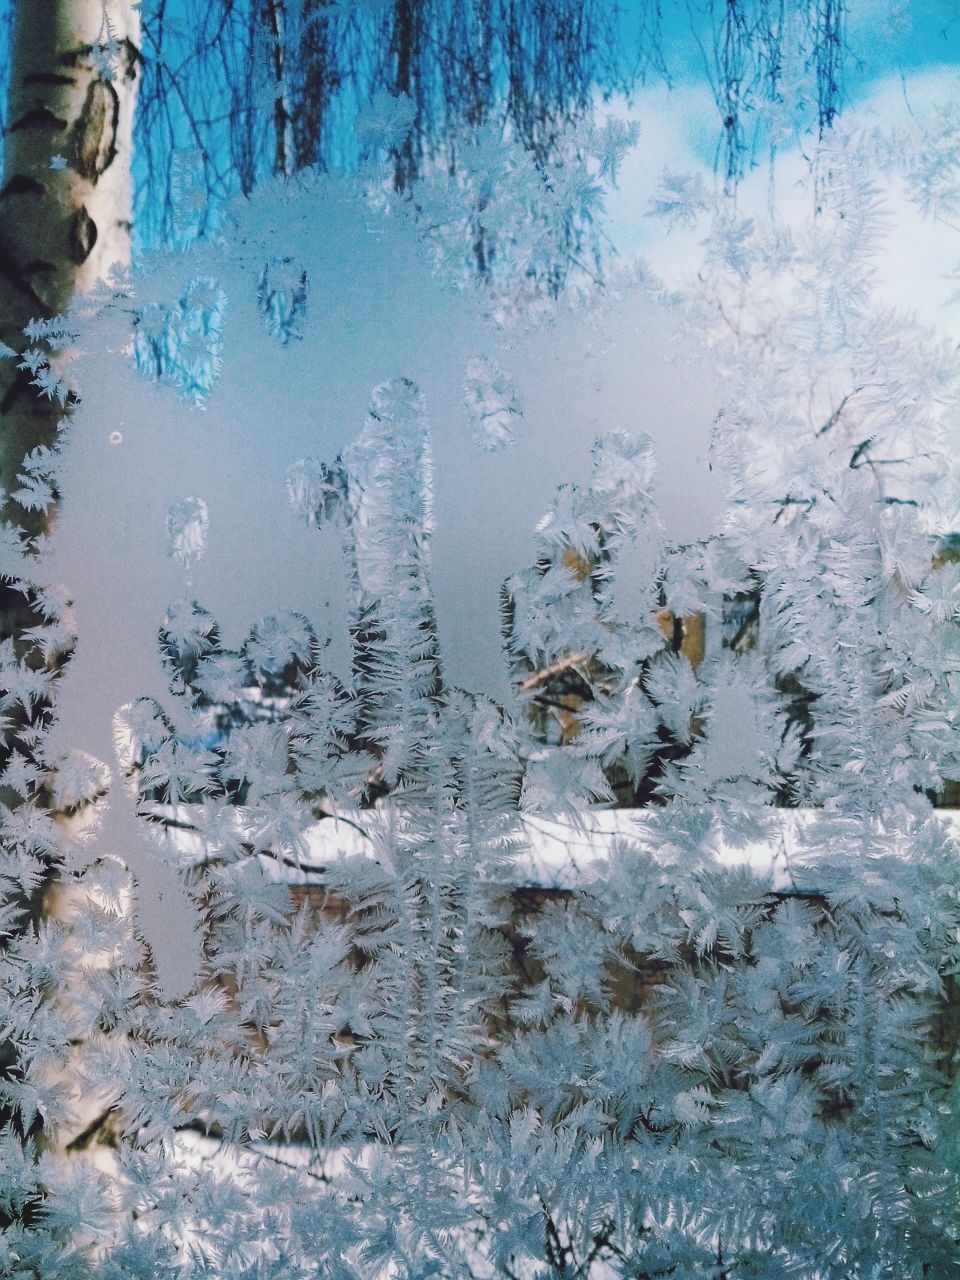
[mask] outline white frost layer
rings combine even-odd
[[[472,295],[438,279],[415,226],[401,216],[381,216],[362,203],[348,183],[303,177],[285,187],[268,187],[237,207],[235,224],[222,241],[155,259],[128,296],[114,297],[78,335],[73,368],[81,399],[64,435],[57,473],[62,499],[48,553],[29,569],[38,583],[73,601],[78,636],[75,654],[64,673],[47,748],[51,760],[71,750],[90,752],[118,773],[114,751],[114,718],[122,705],[152,696],[176,726],[184,713],[158,657],[158,632],[172,603],[195,600],[216,620],[225,647],[237,648],[262,617],[279,610],[303,614],[326,644],[324,663],[342,676],[349,675],[348,564],[341,531],[325,520],[305,523],[289,500],[288,476],[308,459],[331,468],[363,430],[376,388],[401,378],[415,384],[429,423],[432,476],[431,585],[447,682],[509,703],[513,696],[500,639],[500,584],[536,560],[535,530],[561,485],[586,482],[596,439],[614,430],[652,438],[657,460],[655,494],[668,539],[690,543],[720,529],[724,490],[708,463],[710,432],[722,404],[717,372],[671,310],[636,286],[607,299],[602,311],[558,313],[553,323],[513,339],[494,327]],[[188,991],[199,966],[198,922],[181,888],[153,858],[139,828],[130,796],[115,781],[88,857],[120,852],[136,876],[139,925],[151,947],[162,988],[172,996]],[[494,453],[473,428],[493,408],[500,415]],[[173,385],[151,382],[133,367],[131,345],[143,368]]]

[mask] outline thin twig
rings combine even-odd
[[[844,409],[851,398],[855,395],[859,394],[864,388],[863,384],[857,386],[843,397],[837,407],[831,414],[823,426],[818,429],[816,433],[817,438],[821,436],[833,428],[837,423],[842,415]]]
[[[528,691],[539,686],[558,674],[571,669],[577,669],[583,664],[589,661],[591,654],[586,652],[565,655],[548,666],[535,671],[521,682],[519,687],[521,691]],[[583,674],[578,669],[577,674]]]

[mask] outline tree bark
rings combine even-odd
[[[271,47],[272,67],[275,79],[274,116],[275,140],[274,174],[278,176],[289,176],[296,166],[294,161],[292,120],[287,82],[285,60],[285,14],[283,0],[266,0],[265,15]]]
[[[10,93],[4,169],[0,186],[0,340],[19,354],[28,346],[22,328],[33,318],[54,316],[65,309],[75,293],[88,290],[114,263],[127,264],[130,254],[132,125],[140,57],[138,14],[128,0],[26,0],[17,6],[12,51]],[[25,453],[38,444],[52,441],[62,410],[58,403],[40,399],[15,359],[0,360],[0,483],[6,492],[16,487],[16,474]]]

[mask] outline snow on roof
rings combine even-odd
[[[504,882],[520,887],[571,890],[588,886],[618,843],[634,840],[647,845],[659,832],[659,811],[645,809],[586,810],[574,819],[552,819],[518,813],[511,832],[516,847],[504,867]],[[315,883],[319,871],[352,858],[382,858],[385,811],[381,809],[333,814],[306,828],[299,859],[262,853],[258,859],[269,878],[292,885]],[[778,891],[796,885],[794,861],[803,849],[803,831],[817,815],[815,810],[769,810],[764,819],[766,835],[733,847],[714,835],[709,845],[721,866],[747,866]],[[169,840],[186,862],[195,864],[206,852],[198,834],[181,829],[170,832]],[[960,809],[939,814],[960,838]],[[190,826],[191,806],[179,806],[175,812],[179,823]]]

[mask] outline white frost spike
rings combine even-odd
[[[91,802],[107,791],[110,783],[110,771],[105,765],[87,753],[80,751],[71,751],[57,766],[53,783],[53,797],[57,809],[69,810]]]
[[[744,683],[731,682],[719,686],[715,692],[709,720],[709,731],[703,745],[701,763],[704,785],[711,787],[725,779],[762,776],[763,756],[770,746],[758,715],[758,709],[751,691]]]
[[[617,502],[626,508],[634,507],[648,498],[656,470],[656,462],[653,441],[649,434],[642,432],[633,433],[614,431],[598,438],[593,449],[593,472],[591,488],[610,502]]]
[[[481,447],[490,452],[498,452],[507,448],[514,442],[514,424],[523,414],[517,398],[513,382],[495,361],[482,356],[470,360],[467,365],[464,402],[469,412],[472,433]]]
[[[293,464],[286,476],[286,487],[289,500],[297,516],[309,526],[318,526],[325,520],[334,515],[340,499],[345,496],[345,482],[338,472],[316,458],[303,458]]]
[[[371,415],[377,420],[399,424],[417,422],[424,414],[424,398],[416,383],[405,377],[397,377],[376,386],[371,394],[370,409]]]
[[[268,331],[281,345],[285,346],[294,338],[299,339],[303,337],[301,323],[306,314],[308,283],[307,272],[301,264],[291,257],[272,259],[264,269],[258,283],[258,304],[262,320]]]
[[[386,148],[400,146],[408,135],[416,117],[416,106],[406,93],[392,94],[381,88],[371,96],[369,102],[362,107],[357,115],[356,132],[362,147],[368,154],[382,147]]]
[[[253,628],[244,648],[245,655],[257,670],[267,675],[279,676],[292,661],[308,662],[314,633],[306,617],[292,610],[280,610],[265,617]]]
[[[113,721],[113,732],[116,755],[122,770],[126,772],[142,764],[146,756],[155,752],[170,735],[170,726],[164,722],[163,713],[158,703],[149,698],[141,698],[124,705],[115,713]]]
[[[654,608],[654,591],[657,586],[663,552],[662,542],[651,536],[651,529],[623,536],[618,545],[613,569],[612,600],[617,617],[622,621],[636,623],[644,621]]]
[[[931,614],[935,622],[942,625],[949,619],[960,620],[960,565],[947,563],[929,576],[921,589],[911,591],[909,595],[910,603],[923,613]]]
[[[188,566],[200,559],[205,552],[209,522],[208,510],[205,502],[201,498],[187,497],[171,504],[168,511],[166,523],[168,554]]]
[[[648,216],[662,218],[670,229],[694,226],[698,220],[710,207],[710,197],[700,174],[674,173],[664,168],[658,189],[648,206]]]

